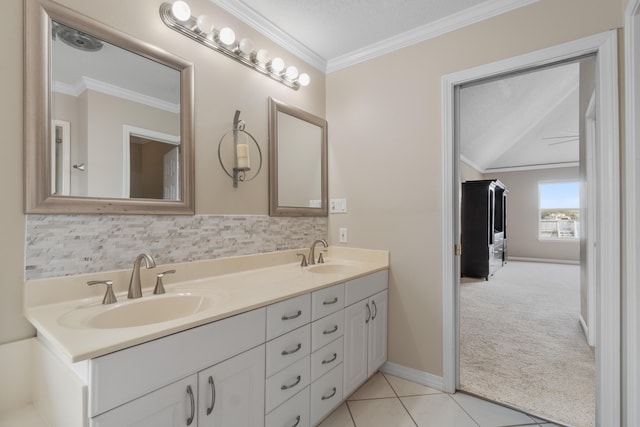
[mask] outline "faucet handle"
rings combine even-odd
[[[92,286],[98,284],[106,284],[107,288],[105,295],[103,299],[102,304],[112,304],[117,302],[117,299],[114,293],[112,288],[113,282],[112,280],[104,280],[102,281],[98,280],[96,281],[88,281],[86,285]]]
[[[176,272],[176,270],[168,270],[157,274],[157,279],[153,294],[163,294],[166,292],[165,291],[162,278],[167,274],[172,274]]]
[[[325,262],[323,254],[327,252],[327,250],[321,250],[318,259],[317,263],[321,264]]]
[[[309,266],[308,265],[306,255],[303,253],[298,253],[295,255],[299,256],[303,257],[302,258],[300,266],[303,267]]]

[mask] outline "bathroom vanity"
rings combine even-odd
[[[326,263],[301,268],[294,251],[173,265],[177,271],[174,283],[165,283],[167,294],[150,296],[150,289],[144,289],[142,298],[129,301],[120,289],[115,292],[121,302],[107,306],[100,303],[101,297],[87,297],[88,287],[82,283],[88,279],[124,276],[124,271],[26,282],[26,315],[37,329],[43,358],[55,360],[47,365],[62,365],[70,380],[58,390],[55,383],[47,385],[51,407],[58,400],[64,400],[69,386],[83,397],[70,414],[49,413],[51,425],[114,426],[255,426],[284,427],[317,425],[386,361],[388,262],[388,252],[329,247]],[[172,318],[163,321],[161,312]]]

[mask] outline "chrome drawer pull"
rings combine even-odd
[[[281,390],[287,390],[292,388],[298,385],[301,381],[301,377],[302,376],[298,375],[296,380],[293,384],[287,385],[283,385],[281,386]]]
[[[191,425],[194,419],[195,415],[195,404],[194,395],[192,389],[190,385],[188,385],[187,388],[187,394],[189,395],[190,401],[191,410],[190,411],[190,417],[187,418],[187,426]]]
[[[301,316],[302,312],[301,310],[297,310],[299,311],[294,315],[289,315],[291,316],[285,315],[283,315],[282,318],[283,321],[290,320],[297,318]]]
[[[321,400],[326,400],[330,399],[335,396],[335,395],[337,391],[336,387],[333,387],[331,394],[327,396],[327,395],[321,397]]]
[[[371,309],[368,302],[367,304],[366,302],[367,316],[365,320],[365,323],[368,324],[371,319],[371,315],[372,313]]]
[[[334,333],[338,330],[338,325],[335,325],[333,329],[329,330],[327,330],[323,331],[323,334],[326,335]]]
[[[215,406],[216,398],[216,391],[214,381],[212,377],[213,376],[209,376],[208,381],[209,384],[211,389],[212,395],[211,402],[211,406],[206,410],[206,414],[207,416],[211,414]]]
[[[374,320],[377,316],[377,305],[376,305],[374,300],[372,300],[371,303],[373,307],[375,310],[374,314],[372,316],[372,320]]]
[[[338,302],[338,297],[334,297],[334,299],[329,301],[325,301],[324,300],[323,305],[329,305],[334,304]]]
[[[326,359],[322,361],[322,365],[327,364],[334,362],[337,358],[337,353],[334,352],[331,359]]]
[[[297,427],[299,424],[301,420],[301,416],[299,414],[296,418],[296,422],[290,427]]]
[[[295,348],[291,350],[283,350],[281,353],[282,356],[293,354],[300,350],[302,346],[302,343],[298,343],[296,347],[297,348]]]

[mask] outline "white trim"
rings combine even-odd
[[[77,97],[87,90],[91,90],[155,108],[177,114],[180,113],[180,105],[117,86],[98,80],[84,76],[74,85],[58,82],[53,82],[52,87],[52,92],[60,93]]]
[[[444,391],[443,382],[443,378],[432,374],[390,362],[386,362],[379,370],[383,372],[412,382],[426,386],[437,390]]]
[[[317,69],[326,73],[334,72],[351,66],[392,52],[491,18],[534,3],[540,0],[490,0],[438,20],[334,58],[325,59],[283,31],[263,16],[239,0],[210,0],[214,3],[271,40]]]
[[[327,65],[326,60],[286,33],[270,21],[242,2],[238,0],[209,0],[266,37],[301,59],[318,70],[325,72]]]
[[[596,186],[587,180],[585,189],[580,191],[586,196],[586,202],[583,208],[586,213],[586,220],[582,219],[584,234],[580,237],[584,239],[584,253],[580,255],[585,262],[585,269],[584,269],[587,293],[587,323],[588,327],[587,341],[590,346],[595,346],[596,340],[596,330],[594,326],[597,321],[597,309],[596,305],[597,295],[596,283],[597,271],[596,247],[597,229],[597,195]],[[596,166],[595,162],[596,156],[596,95],[594,90],[587,107],[585,114],[584,144],[585,158],[585,176],[596,176]]]
[[[538,258],[530,257],[515,257],[509,256],[508,261],[532,262],[543,263],[563,264],[576,265],[580,265],[580,261],[573,260],[553,259]]]
[[[587,327],[587,323],[584,319],[582,315],[580,315],[579,319],[579,323],[580,325],[588,345],[592,347],[594,347],[593,343],[589,341],[589,337],[594,333],[590,331],[588,325]]]
[[[134,126],[123,124],[123,172],[122,195],[123,198],[130,198],[130,140],[131,136],[136,136],[145,138],[164,143],[175,145],[180,145],[180,136]]]
[[[626,187],[623,220],[624,231],[623,236],[624,257],[622,261],[624,266],[623,288],[625,305],[625,315],[623,319],[624,330],[623,379],[623,425],[631,427],[640,425],[640,370],[638,364],[640,357],[640,294],[637,283],[640,279],[640,267],[638,266],[640,239],[638,235],[640,231],[637,217],[640,213],[640,188],[638,184],[640,173],[637,168],[640,151],[640,121],[637,117],[640,113],[640,89],[637,75],[640,64],[640,48],[637,39],[640,34],[640,0],[630,0],[625,11],[625,28],[624,35],[625,55],[625,110],[626,114],[625,175],[625,183]]]
[[[454,197],[458,197],[457,180],[454,162],[455,143],[454,134],[454,98],[456,87],[465,83],[508,72],[513,72],[593,53],[597,53],[597,95],[598,139],[600,147],[598,162],[598,177],[590,181],[598,184],[598,237],[597,258],[599,267],[597,281],[599,285],[596,358],[597,384],[596,411],[596,426],[620,426],[620,265],[619,161],[617,43],[617,32],[613,30],[603,33],[489,64],[447,75],[442,77],[442,114],[443,190],[442,194],[443,224],[442,246],[443,250],[443,336],[444,350],[443,383],[446,391],[454,391],[457,385],[457,351],[456,347],[457,319],[456,295],[458,283],[453,254],[454,240]]]
[[[512,172],[549,169],[562,168],[579,167],[579,162],[561,162],[563,163],[540,164],[536,165],[516,166],[512,167],[496,168],[491,168],[484,171],[481,173],[488,174],[493,173]]]

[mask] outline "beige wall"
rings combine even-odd
[[[263,153],[267,154],[268,97],[272,97],[320,116],[325,117],[325,78],[323,74],[296,58],[206,0],[189,0],[194,15],[206,13],[215,16],[217,25],[230,25],[239,37],[251,37],[257,46],[265,48],[311,75],[311,86],[295,91],[268,78],[171,30],[160,20],[158,12],[162,0],[131,1],[127,0],[113,0],[105,2],[78,0],[61,0],[57,2],[106,24],[182,57],[195,64],[195,81],[196,211],[201,214],[268,214],[268,170],[266,162],[259,177],[234,190],[231,181],[219,166],[217,158],[217,142],[224,133],[231,129],[235,110],[240,110],[247,129],[260,143]],[[1,104],[2,138],[3,153],[0,157],[0,176],[5,184],[4,199],[0,207],[0,287],[0,344],[13,341],[33,335],[34,331],[22,315],[22,286],[24,278],[25,218],[23,212],[22,130],[23,32],[23,0],[8,0],[3,3],[3,14],[6,21],[1,30],[0,47],[3,57],[0,83],[3,100]]]
[[[570,180],[579,181],[579,167],[566,168],[544,169],[525,171],[485,174],[483,179],[498,179],[504,183],[508,190],[507,228],[508,238],[508,257],[516,257],[573,261],[578,262],[580,258],[580,244],[578,240],[566,241],[538,240],[538,183],[542,181],[563,181]]]
[[[391,250],[389,326],[389,361],[438,376],[442,375],[443,359],[442,288],[442,263],[442,226],[441,77],[446,74],[599,33],[622,25],[622,0],[563,0],[541,0],[535,4],[331,74],[327,75],[327,116],[330,126],[330,197],[347,197],[349,210],[348,214],[330,216],[330,238],[337,242],[338,227],[348,227],[349,245]]]

